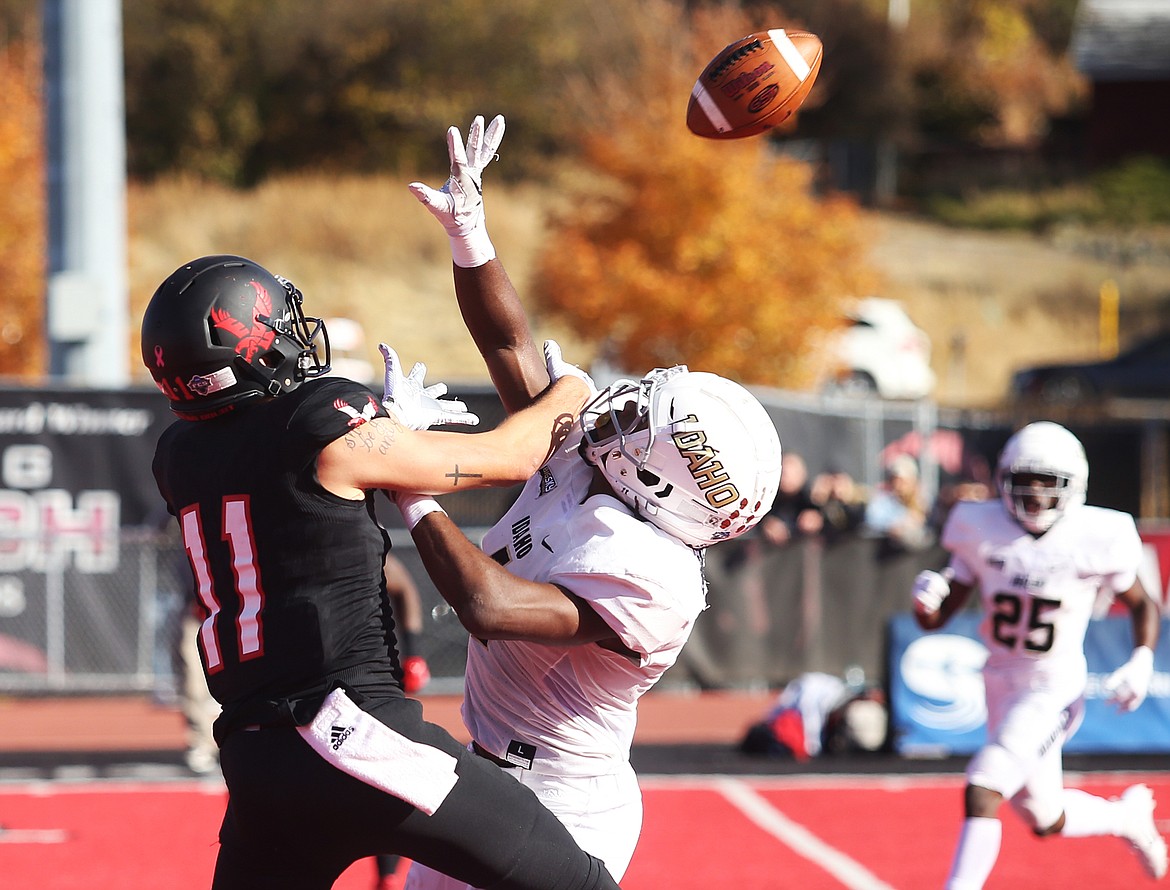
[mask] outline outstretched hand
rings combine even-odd
[[[503,115],[497,115],[485,129],[483,116],[477,115],[469,126],[466,147],[457,126],[447,130],[447,141],[450,164],[450,176],[442,188],[437,190],[417,181],[409,184],[408,188],[444,227],[451,237],[465,236],[484,225],[482,186],[483,170],[496,156],[505,128]]]
[[[468,411],[465,404],[460,400],[439,398],[447,393],[447,386],[442,383],[423,386],[427,366],[419,362],[414,365],[408,375],[404,376],[401,371],[401,362],[396,352],[385,343],[380,343],[379,348],[385,363],[384,388],[382,403],[388,411],[394,414],[404,426],[414,430],[422,430],[436,425],[447,424],[476,425],[480,422],[478,416]]]

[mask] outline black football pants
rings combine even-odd
[[[611,890],[619,887],[599,860],[583,852],[557,818],[527,789],[495,765],[471,753],[440,726],[423,722],[419,702],[396,699],[367,709],[402,735],[433,746],[457,758],[457,783],[437,811],[429,816],[407,803],[334,768],[315,753],[293,727],[233,732],[222,742],[221,763],[229,794],[213,885],[214,890],[327,890],[352,862],[380,853],[402,855],[485,890]]]

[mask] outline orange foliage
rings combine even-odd
[[[955,107],[977,109],[983,119],[965,137],[981,145],[1002,148],[1036,148],[1047,134],[1052,119],[1075,111],[1088,97],[1088,81],[1077,70],[1069,52],[1049,46],[1033,24],[1032,7],[1043,5],[1039,0],[972,0],[966,3],[940,4],[922,9],[915,7],[905,39],[901,45],[907,55],[907,64],[915,80],[934,83],[940,94],[934,101],[953,115]]]
[[[987,93],[996,115],[995,125],[985,128],[983,135],[987,143],[1014,146],[1036,144],[1046,133],[1051,115],[1064,113],[1087,92],[1086,80],[1077,73],[1069,56],[1056,54],[1046,48],[1017,4],[999,0],[984,0],[976,8],[978,27],[971,36],[971,63],[967,71],[971,90]]]
[[[756,29],[725,9],[721,18],[697,18],[690,52],[657,47],[583,101],[579,135],[585,165],[601,179],[577,188],[565,213],[555,220],[537,271],[536,297],[542,308],[600,346],[608,359],[631,373],[682,362],[748,383],[798,388],[809,384],[818,335],[838,322],[841,298],[865,292],[874,281],[865,261],[867,246],[856,205],[844,197],[817,198],[810,165],[776,154],[770,141],[762,137],[730,141],[704,140],[685,129],[685,107],[696,75],[720,47]]]
[[[41,377],[45,367],[43,319],[46,243],[46,214],[43,133],[40,85],[40,61],[38,48],[22,44],[12,44],[0,49],[0,194],[5,195],[0,207],[0,280],[3,284],[0,306],[0,375],[26,379]]]

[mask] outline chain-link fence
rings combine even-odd
[[[103,692],[150,691],[165,699],[174,698],[179,672],[178,650],[182,617],[192,602],[190,573],[184,552],[172,534],[130,528],[111,542],[117,565],[107,572],[83,571],[64,554],[41,569],[9,573],[0,580],[0,691],[26,693]],[[444,608],[408,535],[392,531],[394,550],[418,584],[427,629],[419,643],[435,677],[430,692],[454,692],[462,688],[467,636],[455,615]]]
[[[170,670],[158,660],[166,614],[181,598],[180,585],[163,535],[127,530],[105,542],[111,556],[109,568],[97,572],[59,548],[40,566],[6,574],[0,580],[0,689],[11,691],[108,691],[153,688],[158,674]]]
[[[0,392],[0,693],[173,691],[180,620],[190,588],[189,571],[170,519],[162,514],[148,467],[156,435],[170,420],[156,393]],[[859,664],[872,678],[883,676],[884,620],[900,609],[906,584],[921,565],[938,563],[938,553],[924,550],[891,562],[864,537],[831,546],[812,541],[782,550],[765,548],[755,534],[708,550],[709,603],[679,664],[663,681],[712,687],[778,685],[808,669],[839,673],[844,665]],[[928,498],[942,497],[953,483],[986,474],[1013,425],[1008,418],[940,410],[932,404],[835,399],[760,391],[786,449],[804,455],[810,472],[843,471],[865,486],[877,484],[885,464],[897,453],[916,456]],[[1144,481],[1167,462],[1168,422],[1086,419],[1073,427],[1090,451],[1090,502],[1138,513]],[[468,638],[453,613],[445,609],[391,503],[379,497],[378,514],[422,597],[425,625],[420,645],[434,676],[430,692],[460,691]],[[447,495],[443,505],[474,542],[508,508],[517,488]],[[491,428],[504,414],[490,388],[456,392]]]
[[[923,565],[937,561],[934,553],[913,554],[898,560],[880,559],[873,541],[861,537],[826,551],[816,540],[785,548],[770,547],[755,536],[710,548],[706,555],[709,609],[701,615],[693,639],[666,684],[711,688],[778,685],[808,669],[842,672],[846,665],[858,664],[872,677],[882,676],[882,629],[888,616],[903,609],[910,578]],[[171,534],[128,529],[116,542],[117,568],[101,573],[81,571],[64,558],[40,571],[6,576],[6,593],[0,600],[0,691],[30,693],[150,691],[167,701],[175,698],[179,674],[178,649],[182,617],[191,602],[189,572],[184,554]],[[431,694],[461,691],[468,635],[434,588],[408,534],[392,530],[394,551],[418,585],[425,627],[418,645],[432,672]],[[485,528],[471,528],[468,535],[477,541]]]

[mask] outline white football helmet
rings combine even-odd
[[[1056,423],[1042,421],[1029,424],[1018,431],[1008,440],[1000,455],[997,472],[1000,495],[1006,509],[1025,529],[1037,534],[1045,533],[1070,508],[1084,503],[1087,488],[1088,464],[1082,444],[1070,431]],[[1046,475],[1056,478],[1052,487],[1040,489],[1025,485],[1015,485],[1014,475],[1018,473]],[[1050,507],[1029,512],[1026,506],[1026,499],[1052,498]]]
[[[696,550],[745,533],[771,508],[780,479],[781,446],[775,426],[758,400],[739,384],[711,373],[692,372],[682,365],[667,369],[656,369],[639,381],[622,379],[605,389],[581,413],[582,455],[602,472],[618,496],[638,514]]]

